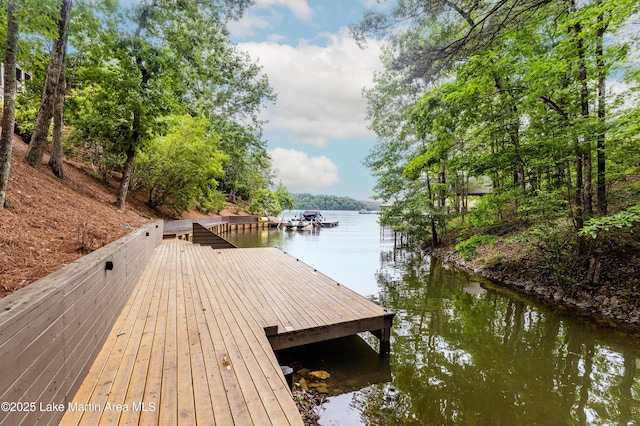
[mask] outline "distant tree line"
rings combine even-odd
[[[29,146],[25,161],[36,169],[41,169],[44,151],[51,145],[49,167],[57,177],[64,178],[62,155],[82,153],[83,159],[107,185],[115,175],[118,179],[117,209],[124,210],[127,197],[132,191],[145,191],[150,206],[166,205],[177,214],[195,208],[205,211],[220,210],[226,197],[244,200],[258,210],[270,210],[259,199],[272,206],[282,199],[283,186],[273,191],[271,160],[266,150],[259,113],[266,102],[274,102],[275,96],[261,68],[229,41],[228,22],[240,18],[252,0],[208,0],[202,1],[144,0],[125,2],[110,0],[11,0],[4,3],[4,13],[0,13],[0,40],[4,41],[5,84],[2,138],[0,144],[0,208],[5,205],[14,124]],[[24,91],[16,92],[15,70],[17,62],[32,75]]]
[[[332,210],[354,210],[371,209],[371,205],[362,201],[359,201],[349,197],[343,197],[332,195],[314,195],[307,193],[293,193],[292,195],[295,201],[293,209],[309,209]]]

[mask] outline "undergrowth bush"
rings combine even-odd
[[[468,261],[477,254],[477,249],[484,245],[489,243],[495,241],[495,237],[490,235],[474,235],[468,239],[459,243],[455,246],[456,250],[461,253],[466,261]]]

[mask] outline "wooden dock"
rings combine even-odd
[[[369,331],[376,333],[381,339],[381,349],[386,352],[393,314],[342,286],[305,264],[275,248],[237,249],[217,249],[175,239],[165,241],[156,250],[102,349],[66,412],[61,424],[175,424],[264,425],[271,424],[302,425],[301,420],[273,350]]]
[[[267,221],[261,220],[265,218],[255,215],[234,215],[230,216],[221,216],[207,217],[199,219],[188,219],[168,221],[164,221],[163,234],[164,238],[175,238],[190,239],[194,224],[199,225],[218,234],[224,234],[240,230],[245,231],[245,230],[262,229],[273,227],[277,227],[279,222],[275,221],[275,217]]]

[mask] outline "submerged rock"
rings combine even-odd
[[[308,383],[306,379],[305,378],[301,378],[298,384],[299,384],[300,388],[304,391],[308,391],[309,389]]]
[[[309,377],[322,380],[328,379],[330,376],[331,375],[327,372],[323,370],[320,370],[316,371],[312,371],[309,373]]]
[[[311,388],[315,391],[319,393],[325,394],[329,394],[331,392],[330,391],[328,387],[325,383],[313,383],[309,384],[310,389]]]

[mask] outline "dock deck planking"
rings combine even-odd
[[[259,400],[260,397],[253,383],[251,382],[249,370],[251,367],[245,363],[246,359],[253,357],[252,353],[243,353],[249,348],[241,347],[237,344],[241,338],[240,333],[234,333],[234,331],[239,329],[232,316],[232,314],[218,316],[218,327],[222,335],[225,346],[224,350],[219,358],[216,358],[219,362],[223,372],[223,380],[226,389],[230,385],[239,392],[240,399],[246,404],[247,412],[251,415],[253,424],[259,424],[258,419],[266,417],[266,412]],[[211,312],[230,312],[224,299],[216,288],[210,287],[210,300],[215,303]]]
[[[189,263],[185,261],[183,275],[187,280],[184,285],[185,318],[187,322],[187,331],[186,342],[181,343],[179,346],[184,353],[191,355],[191,373],[193,377],[193,398],[194,406],[199,407],[195,414],[196,424],[215,424],[215,418],[213,422],[202,414],[205,412],[213,412],[213,410],[207,376],[207,372],[204,354],[201,341],[198,320],[196,313],[196,297],[192,294],[194,277],[192,269]],[[190,388],[185,385],[185,389]]]
[[[221,424],[303,424],[271,347],[285,347],[366,331],[375,331],[390,327],[385,310],[278,249],[217,249],[177,240],[167,240],[157,248],[137,286],[73,401],[79,404],[125,404],[156,403],[155,410],[112,412],[67,412],[60,424]],[[270,337],[264,333],[269,328]]]
[[[161,270],[159,261],[160,257],[156,255],[154,264],[150,265],[153,272],[149,277],[147,286],[140,286],[141,289],[146,287],[149,300],[149,307],[145,318],[140,320],[143,328],[138,350],[135,354],[135,363],[133,366],[124,402],[129,406],[134,403],[144,400],[144,393],[146,380],[155,332],[155,328],[158,320],[157,314],[159,310],[161,296],[162,292],[158,290],[162,283],[162,277],[158,276]],[[120,424],[127,425],[134,425],[138,424],[140,416],[140,411],[123,412],[120,419]],[[140,281],[145,283],[145,277]],[[159,247],[157,250],[163,249],[163,247]]]
[[[256,316],[256,319],[264,326],[270,326],[277,325],[281,330],[285,327],[296,327],[301,328],[309,324],[307,317],[300,315],[295,315],[295,307],[287,304],[283,303],[279,289],[275,290],[271,288],[266,281],[267,275],[265,274],[260,278],[264,281],[264,286],[256,286],[254,282],[255,276],[249,269],[238,266],[238,260],[234,257],[232,253],[220,253],[225,256],[216,260],[220,263],[232,263],[237,271],[242,271],[243,281],[245,285],[241,294],[238,287],[234,289],[239,298],[243,298],[243,301],[250,312],[268,312],[268,316],[260,322]]]
[[[167,300],[167,309],[165,317],[165,333],[164,348],[158,350],[163,350],[162,359],[162,370],[160,384],[159,410],[158,415],[159,424],[174,425],[178,424],[176,414],[178,409],[177,405],[177,392],[178,388],[177,377],[177,350],[176,346],[177,334],[177,320],[176,315],[177,293],[176,288],[179,275],[178,270],[180,261],[179,256],[171,256],[169,283],[169,292]]]
[[[240,298],[245,301],[245,305],[250,312],[267,313],[269,322],[262,322],[263,326],[278,325],[280,330],[288,328],[302,329],[315,326],[302,311],[298,311],[296,306],[283,300],[283,295],[279,288],[273,288],[267,281],[268,276],[265,272],[256,277],[254,268],[250,267],[251,262],[240,262],[233,253],[220,251],[216,257],[206,256],[210,262],[216,260],[211,265],[217,267],[224,265],[234,265],[233,273],[242,277],[243,287],[236,286],[229,288]]]
[[[99,399],[101,394],[108,394],[110,389],[106,389],[111,383],[110,379],[115,373],[118,363],[117,356],[109,356],[113,353],[122,352],[122,345],[125,340],[120,333],[126,323],[140,311],[135,309],[142,303],[146,289],[142,287],[137,287],[131,296],[129,303],[124,307],[123,311],[116,321],[111,332],[98,356],[94,362],[83,384],[76,394],[74,400],[80,404],[85,404],[93,399],[95,401]],[[65,418],[71,423],[79,422],[81,418],[88,424],[93,423],[98,423],[103,412],[101,411],[67,411]],[[146,274],[152,275],[156,269],[147,267],[141,280],[145,279]]]
[[[205,377],[197,376],[198,378],[207,380],[194,382],[194,391],[199,392],[198,399],[203,399],[208,392],[209,402],[204,406],[198,405],[198,423],[202,424],[200,419],[204,417],[205,424],[212,423],[223,425],[233,424],[232,408],[235,412],[247,413],[246,404],[241,400],[233,401],[227,400],[227,392],[211,392],[211,390],[226,389],[231,396],[237,394],[230,384],[226,388],[223,379],[223,366],[221,362],[226,353],[224,345],[210,330],[218,329],[217,321],[206,290],[195,284],[195,274],[199,273],[195,258],[187,262],[187,269],[194,278],[191,287],[194,302],[193,313],[198,336],[194,336],[193,342],[201,351],[204,365]],[[213,413],[213,419],[206,419],[206,411],[200,409],[210,406]],[[234,407],[233,403],[243,403],[239,406]],[[213,317],[208,320],[208,316]]]
[[[273,390],[269,382],[279,384],[278,389],[287,389],[277,362],[268,362],[269,358],[275,361],[275,357],[268,357],[267,351],[272,352],[265,343],[266,337],[263,331],[257,327],[252,317],[247,320],[238,306],[237,300],[227,292],[225,286],[217,285],[213,279],[212,274],[206,273],[201,276],[207,280],[208,287],[213,291],[215,299],[220,302],[220,308],[232,314],[225,317],[230,329],[237,328],[243,331],[228,341],[233,345],[228,352],[233,355],[229,360],[232,367],[240,361],[246,368],[236,368],[241,389],[248,404],[256,404],[249,407],[253,420],[257,425],[268,420],[275,421],[281,410],[273,411],[274,403],[278,404],[273,395]],[[269,373],[276,371],[275,381],[268,379]],[[291,396],[287,396],[287,403],[291,400]],[[259,335],[254,334],[256,330],[260,331]],[[258,402],[264,406],[258,406]],[[277,422],[283,422],[284,418]],[[244,374],[245,370],[249,375]],[[211,253],[207,249],[207,254]],[[258,395],[263,395],[261,399]]]
[[[152,300],[150,292],[151,288],[138,287],[132,295],[134,303],[119,328],[120,332],[115,335],[117,345],[115,350],[121,351],[121,358],[113,357],[114,362],[118,361],[117,364],[107,364],[102,376],[106,381],[107,377],[106,372],[110,370],[109,375],[113,380],[107,392],[106,387],[108,382],[102,383],[101,387],[95,389],[102,389],[110,399],[119,400],[123,397],[132,381],[130,372],[135,364],[144,330],[144,324],[136,320],[148,311]],[[101,411],[94,414],[100,414],[100,421],[104,423],[118,424],[121,415],[120,411]],[[145,272],[153,276],[157,271],[147,268]]]
[[[245,363],[245,357],[254,357],[253,351],[258,351],[264,346],[264,342],[257,346],[249,349],[247,353],[242,353],[237,341],[241,339],[243,333],[234,333],[233,329],[237,330],[237,324],[230,318],[231,314],[223,297],[211,283],[212,271],[206,267],[198,256],[194,246],[187,246],[191,256],[198,267],[195,277],[199,289],[203,290],[202,300],[209,302],[209,309],[205,308],[206,323],[215,323],[223,336],[222,345],[216,343],[216,355],[211,361],[216,362],[222,378],[222,389],[230,389],[234,391],[229,393],[228,403],[231,409],[231,413],[235,424],[268,424],[269,420],[260,401],[261,397],[250,379],[249,372],[250,364]],[[292,400],[288,389],[283,388],[286,397]],[[229,312],[229,315],[215,315],[220,312]]]
[[[297,331],[347,321],[378,317],[387,313],[382,308],[304,264],[276,249],[239,249],[219,252],[219,265],[233,263],[233,257],[242,258],[244,266],[245,285],[267,288],[276,305],[282,304],[295,305],[289,310],[282,310],[276,312],[279,316],[279,333]],[[256,303],[255,309],[263,309],[264,302],[247,296],[247,303]],[[296,317],[308,318],[304,325],[296,321]],[[245,291],[244,296],[252,292]]]

